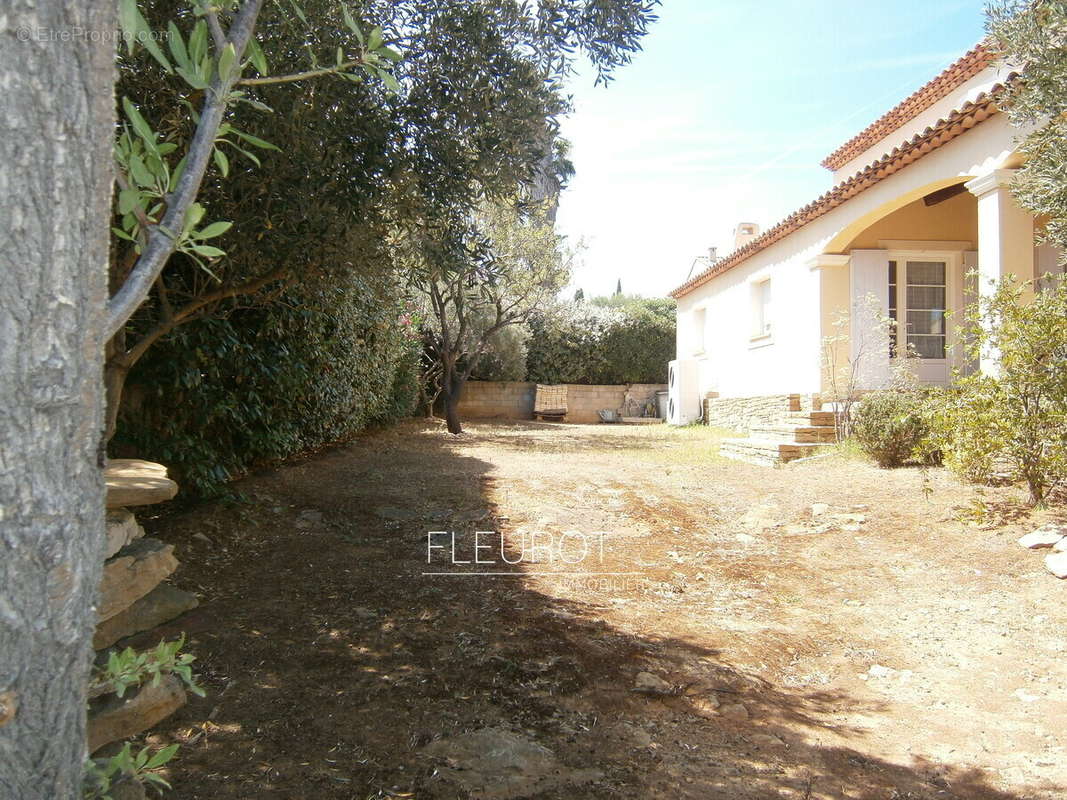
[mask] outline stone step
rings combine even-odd
[[[761,426],[752,428],[750,433],[753,437],[770,441],[793,443],[836,443],[836,430],[831,426],[785,425]]]
[[[111,742],[128,738],[149,729],[172,714],[186,702],[186,695],[182,683],[176,676],[169,674],[163,676],[155,686],[150,680],[138,688],[126,693],[122,699],[110,694],[90,704],[88,724],[88,750],[92,753]]]
[[[195,596],[164,582],[122,611],[99,624],[94,633],[93,648],[99,650],[110,646],[119,640],[165,623],[198,606],[198,601]]]
[[[835,413],[832,411],[825,410],[817,411],[790,413],[787,417],[787,421],[814,427],[833,427],[835,423]]]
[[[106,507],[110,509],[159,503],[173,499],[177,493],[178,487],[174,481],[168,478],[166,467],[158,463],[135,459],[111,459],[104,471],[106,486]]]
[[[145,534],[144,529],[137,522],[132,512],[124,508],[108,510],[106,517],[106,533],[107,541],[105,555],[105,559],[110,558],[123,548],[139,538],[143,538]]]
[[[718,455],[735,460],[762,466],[772,466],[781,463],[777,446],[760,448],[751,444],[752,440],[742,439],[727,439],[720,442]]]
[[[769,466],[784,463],[813,455],[829,446],[828,444],[787,442],[769,440],[761,438],[722,439],[719,451],[721,455],[750,463]]]
[[[173,545],[164,543],[154,538],[140,538],[125,547],[105,563],[101,580],[97,605],[97,623],[110,619],[146,595],[177,568],[179,562],[173,555]]]

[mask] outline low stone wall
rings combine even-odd
[[[531,382],[508,382],[470,381],[465,384],[459,400],[459,414],[464,419],[503,419],[532,420],[536,384]],[[666,389],[666,384],[582,385],[568,384],[568,412],[566,421],[577,423],[594,423],[600,421],[598,411],[608,409],[639,417],[646,403],[655,402],[656,392]]]
[[[107,517],[105,558],[96,606],[97,623],[92,645],[100,661],[108,648],[122,649],[122,640],[155,628],[198,606],[197,596],[164,582],[178,566],[173,545],[146,536],[130,508],[150,505],[171,500],[177,493],[179,486],[169,478],[164,465],[136,459],[111,459],[105,471]],[[159,683],[147,683],[119,697],[107,681],[90,684],[87,732],[90,754],[108,744],[134,736],[152,727],[173,713],[187,701],[183,683],[175,675],[166,675]]]
[[[754,427],[780,424],[786,420],[789,413],[800,411],[811,411],[818,406],[818,396],[810,395],[785,394],[748,397],[710,397],[705,399],[704,406],[705,423],[709,425],[747,433]]]

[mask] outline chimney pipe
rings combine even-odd
[[[734,232],[735,238],[735,249],[741,249],[759,236],[760,229],[758,224],[750,222],[742,222],[737,225]]]

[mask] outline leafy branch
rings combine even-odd
[[[200,111],[188,108],[197,126],[184,155],[172,166],[168,159],[177,149],[176,143],[163,141],[129,98],[123,98],[124,121],[114,150],[121,180],[118,207],[121,222],[112,232],[133,245],[137,258],[108,304],[107,336],[117,334],[155,286],[169,257],[176,251],[186,254],[217,281],[208,263],[225,256],[225,251],[203,241],[223,234],[232,223],[214,222],[198,229],[205,210],[195,202],[209,165],[213,162],[224,178],[229,174],[229,158],[219,145],[230,145],[258,165],[259,159],[236,142],[231,136],[257,148],[278,149],[269,143],[241,131],[224,121],[231,104],[243,100],[263,109],[267,108],[249,97],[236,86],[284,83],[335,74],[349,80],[363,80],[353,67],[383,81],[392,93],[400,89],[391,69],[401,55],[385,45],[381,27],[375,27],[366,35],[342,3],[344,23],[358,40],[358,55],[350,59],[339,47],[334,65],[286,75],[270,77],[266,57],[253,32],[264,0],[244,0],[226,5],[235,7],[229,29],[224,31],[215,5],[199,0],[195,4],[196,22],[187,40],[173,21],[168,23],[168,57],[154,40],[135,0],[120,0],[120,19],[131,54],[140,43],[168,74],[177,74],[191,89],[204,94]],[[258,79],[241,77],[249,65],[259,73]],[[294,9],[305,25],[308,19],[294,2]]]

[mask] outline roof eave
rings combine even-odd
[[[760,236],[670,292],[671,298],[679,299],[813,221],[843,204],[853,197],[956,138],[997,113],[996,97],[1017,74],[1012,72],[1003,83],[999,83],[959,109],[936,123],[810,203],[797,210]]]
[[[936,76],[835,150],[822,161],[821,165],[831,170],[838,169],[945,97],[952,91],[980,72],[997,57],[985,42],[981,42]]]

